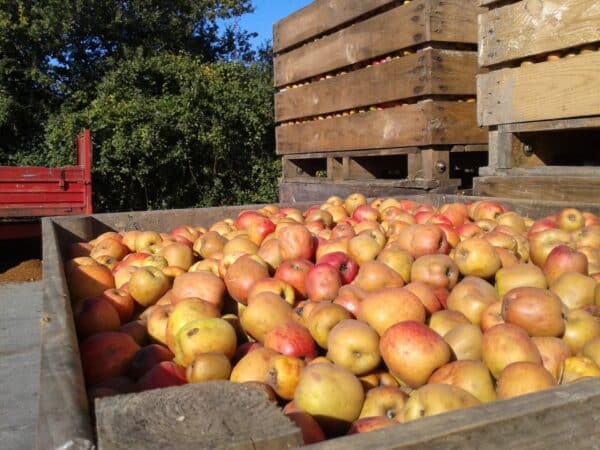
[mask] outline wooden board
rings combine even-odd
[[[563,0],[559,1],[541,0],[524,0],[482,13],[479,19],[479,64],[484,67],[527,57],[600,41],[600,3],[596,0]]]
[[[600,177],[587,177],[583,176],[577,177],[562,176],[556,175],[552,176],[530,175],[515,176],[492,176],[475,178],[473,189],[475,195],[510,198],[533,198],[546,201],[596,202],[600,200],[598,194],[600,190]]]
[[[0,285],[0,437],[1,446],[6,449],[30,449],[35,448],[39,394],[40,360],[40,323],[42,303],[42,282]]]
[[[410,55],[404,56],[383,64],[369,67],[329,79],[277,93],[275,97],[275,116],[277,123],[297,118],[313,116],[416,97],[436,95],[474,96],[476,92],[477,57],[475,52],[432,49],[427,49]]]
[[[487,131],[476,126],[475,119],[476,104],[444,101],[424,101],[418,103],[343,117],[308,122],[276,128],[277,154],[287,154],[400,147],[463,144],[479,144],[487,142]]]
[[[250,386],[222,381],[212,381],[207,383],[189,384],[184,386],[144,392],[138,394],[117,396],[109,399],[99,399],[96,403],[96,423],[99,450],[162,449],[214,449],[219,448],[235,450],[278,450],[302,445],[302,433],[263,392]]]
[[[477,76],[478,108],[478,124],[485,126],[521,122],[548,120],[596,115],[600,115],[600,69],[600,52],[596,52],[539,64],[511,69],[504,69]]]
[[[298,44],[334,29],[368,14],[395,3],[396,0],[316,0],[301,9],[273,24],[273,52],[278,53]]]
[[[274,58],[274,86],[282,86],[345,67],[402,49],[429,42],[477,43],[477,8],[471,0],[416,0],[358,23]]]

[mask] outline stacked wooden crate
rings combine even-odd
[[[476,52],[478,7],[472,0],[420,0],[406,1],[374,0],[317,0],[274,25],[274,75],[276,88],[275,105],[277,151],[283,161],[282,200],[292,199],[287,193],[294,182],[301,191],[311,184],[328,184],[337,186],[339,192],[377,186],[382,195],[430,191],[445,192],[456,189],[477,167],[486,163],[487,132],[476,125],[475,79],[478,69]]]
[[[563,0],[559,1],[535,0],[506,1],[480,0],[480,5],[488,9],[479,17],[479,64],[490,71],[478,76],[478,122],[490,128],[490,145],[489,166],[480,170],[481,177],[474,181],[474,193],[482,195],[512,197],[524,196],[548,200],[599,201],[600,175],[600,44],[600,2],[596,0]]]

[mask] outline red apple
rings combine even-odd
[[[339,289],[342,285],[340,273],[336,268],[331,265],[321,263],[314,266],[308,271],[305,282],[305,290],[309,299],[312,301],[326,301],[331,302],[337,297]]]
[[[170,361],[162,361],[156,365],[142,377],[138,381],[136,385],[139,391],[143,391],[160,388],[182,385],[187,383],[186,369]]]
[[[287,322],[273,327],[265,336],[264,343],[265,348],[270,348],[284,355],[307,359],[312,359],[318,356],[316,344],[307,328],[300,324],[295,322]]]
[[[156,365],[164,361],[171,361],[174,357],[173,353],[167,348],[159,344],[151,344],[141,348],[134,356],[130,362],[127,372],[128,376],[135,380],[137,380],[152,369]]]
[[[294,288],[297,299],[303,299],[307,298],[306,285],[306,278],[309,271],[314,265],[309,260],[301,259],[295,259],[293,260],[285,261],[280,264],[275,273],[274,277],[286,282]]]
[[[342,252],[331,252],[333,253],[328,253],[321,257],[317,262],[317,264],[329,264],[338,270],[340,274],[342,283],[344,285],[351,283],[357,275],[359,268],[358,263],[346,253]]]

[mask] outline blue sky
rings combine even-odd
[[[253,0],[255,11],[253,14],[246,14],[239,19],[239,26],[246,30],[259,33],[259,35],[253,42],[256,47],[266,40],[272,40],[272,25],[277,21],[300,9],[304,6],[312,2],[312,0]]]

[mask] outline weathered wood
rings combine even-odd
[[[273,26],[273,52],[278,53],[298,44],[327,32],[366,15],[377,11],[396,2],[396,0],[316,0],[292,14],[277,22]]]
[[[523,0],[516,3],[482,13],[479,19],[479,64],[484,67],[537,55],[598,42],[600,38],[598,23],[600,19],[600,3],[596,0],[563,0],[559,2],[547,0]]]
[[[600,111],[600,92],[597,88],[600,83],[600,52],[597,52],[524,67],[500,70],[477,76],[478,96],[478,123],[485,126],[519,122],[547,120],[598,115]]]
[[[454,449],[472,448],[489,449],[525,448],[530,449],[572,449],[595,448],[600,437],[600,429],[597,425],[600,405],[600,379],[588,379],[566,386],[502,401],[489,403],[476,407],[425,418],[370,433],[356,435],[343,441],[333,440],[306,447],[307,450],[336,450],[342,447],[346,450],[373,448],[389,450]]]
[[[1,307],[0,324],[0,446],[7,449],[22,450],[35,448],[39,394],[40,360],[40,325],[42,302],[42,282],[8,284],[0,285],[0,303]]]
[[[475,103],[440,101],[424,101],[418,103],[342,117],[308,122],[276,128],[277,154],[287,154],[402,147],[463,144],[481,144],[487,142],[487,131],[477,127],[475,121]]]
[[[509,198],[534,198],[543,201],[559,201],[586,202],[590,203],[599,201],[598,193],[600,189],[600,177],[594,177],[550,176],[534,175],[530,176],[522,175],[518,176],[492,176],[475,178],[473,188],[474,195]]]
[[[99,450],[140,449],[206,449],[225,448],[233,450],[275,450],[302,445],[302,436],[300,431],[263,392],[249,386],[222,381],[201,383],[145,392],[133,395],[124,395],[96,400],[96,424]]]
[[[302,153],[290,155],[284,155],[281,159],[291,159],[296,160],[303,159],[326,158],[334,157],[339,158],[346,156],[353,156],[351,157],[360,156],[370,156],[374,157],[379,156],[402,155],[420,152],[420,147],[400,147],[398,148],[370,149],[361,150],[343,151],[320,152]]]
[[[459,0],[416,0],[353,25],[286,53],[276,56],[274,60],[274,86],[283,86],[302,80],[413,46],[429,42],[477,43],[476,23],[478,10],[473,1]]]
[[[544,131],[578,130],[600,128],[600,116],[589,117],[570,119],[549,120],[543,121],[528,122],[509,124],[502,124],[498,126],[498,130],[504,132],[518,133]]]
[[[386,63],[373,66],[328,79],[280,92],[275,95],[275,113],[276,121],[280,122],[303,117],[308,117],[417,97],[437,95],[449,95],[462,96],[475,95],[476,89],[475,77],[478,72],[476,52],[430,49],[394,59]]]
[[[406,189],[415,194],[437,189],[440,185],[439,180],[426,180],[421,178],[417,179],[412,178],[408,179],[375,179],[371,178],[355,179],[347,179],[348,175],[345,175],[346,178],[333,179],[325,178],[306,178],[302,177],[282,179],[282,183],[288,182],[292,183],[318,186],[328,184],[347,186],[354,186],[355,190],[362,187],[366,188],[370,186],[375,188],[384,190],[388,189],[395,190],[399,188]],[[450,179],[449,184],[455,184],[457,183]]]

